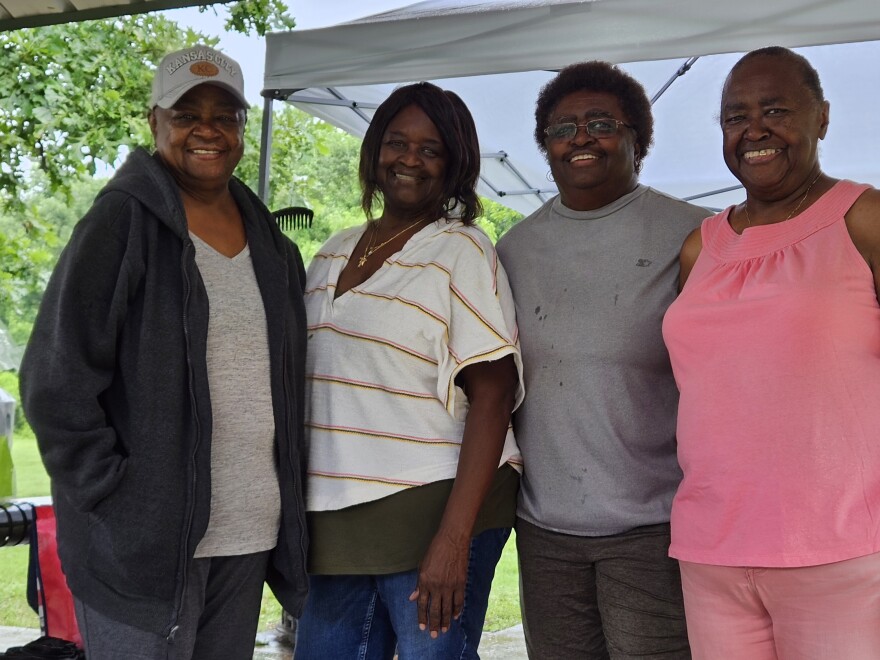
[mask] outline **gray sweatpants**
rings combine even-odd
[[[269,551],[245,555],[194,559],[190,567],[177,630],[172,642],[161,636],[115,620],[96,611],[75,598],[76,615],[88,660],[219,660],[247,660],[252,659]]]
[[[621,660],[635,658],[642,660],[688,660],[691,656],[688,643],[678,562],[667,556],[670,539],[668,524],[644,526],[619,535],[599,537],[584,537],[552,532],[519,519],[515,527],[519,563],[521,604],[527,649],[530,659]]]

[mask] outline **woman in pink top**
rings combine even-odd
[[[774,46],[749,53],[736,64],[724,84],[720,115],[725,163],[746,189],[746,200],[707,220],[687,238],[681,252],[681,293],[664,318],[664,335],[681,395],[678,426],[679,458],[685,476],[673,501],[671,555],[680,560],[688,628],[694,658],[734,660],[819,659],[875,660],[880,657],[880,318],[880,193],[872,187],[829,177],[819,168],[818,145],[829,127],[829,109],[816,72],[803,56]]]

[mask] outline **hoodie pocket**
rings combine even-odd
[[[88,516],[89,542],[86,565],[93,576],[121,594],[141,598],[173,599],[178,564],[180,531],[183,516],[182,507],[168,506],[163,500],[160,492],[140,491],[124,481],[119,488],[101,501]]]

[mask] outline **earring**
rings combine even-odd
[[[546,174],[546,179],[550,182],[555,182],[553,175],[551,170],[548,170]]]

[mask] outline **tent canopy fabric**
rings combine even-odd
[[[23,28],[98,19],[206,4],[212,4],[203,0],[22,0],[0,0],[0,32]]]
[[[716,207],[742,199],[742,191],[711,196],[705,193],[738,186],[721,161],[717,111],[721,83],[740,53],[768,45],[798,47],[868,41],[880,37],[880,2],[869,0],[747,0],[722,3],[686,0],[430,0],[332,27],[268,34],[263,96],[284,100],[361,137],[375,108],[397,84],[427,79],[460,94],[475,116],[483,155],[480,193],[527,214],[556,192],[543,157],[532,139],[534,104],[539,88],[565,65],[594,58],[618,63],[642,82],[651,97],[684,69],[688,69],[655,104],[655,146],[645,161],[642,181],[679,197],[698,197],[699,203]],[[865,143],[866,134],[879,132],[864,124],[863,113],[841,123],[853,133],[837,132],[837,102],[856,112],[868,104],[852,107],[854,90],[876,96],[880,81],[875,64],[880,56],[880,42],[801,50],[818,69],[832,107],[832,130],[826,143],[834,140],[845,153],[838,168],[831,168],[823,150],[822,165],[831,175],[880,182],[879,168]],[[263,152],[267,153],[271,131],[264,131]],[[843,86],[844,98],[831,92]],[[864,154],[863,164],[852,152]]]
[[[146,12],[198,5],[212,4],[203,0],[0,0],[0,32],[44,25],[55,25],[59,23],[70,23],[130,14],[142,14]]]
[[[345,86],[540,70],[556,70],[574,61],[600,59],[618,63],[677,58],[718,53],[746,51],[772,43],[789,47],[871,40],[880,36],[880,3],[875,0],[740,0],[733,2],[707,2],[703,0],[504,0],[496,1],[432,0],[334,27],[268,35],[264,88],[286,90],[322,86]]]
[[[205,4],[212,4],[203,0],[0,0],[0,32],[23,28],[97,19]]]

